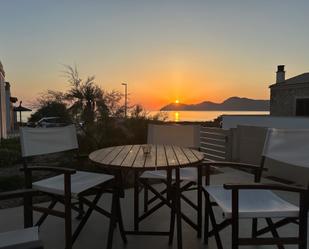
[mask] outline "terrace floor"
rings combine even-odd
[[[94,212],[74,245],[74,249],[101,249],[106,247],[106,243],[108,228],[108,219],[99,214]],[[176,248],[177,244],[175,239],[172,247],[168,246],[168,238],[163,236],[128,236],[128,242],[126,246],[123,244],[118,230],[116,230],[114,235],[113,248],[116,249],[124,248],[129,249],[143,249],[141,248],[153,249]],[[54,249],[63,248],[64,242],[64,229],[63,220],[53,217],[48,217],[40,229],[40,235],[46,249]],[[0,231],[7,231],[22,227],[22,207],[0,210]],[[169,226],[169,208],[163,207],[152,216],[145,220],[141,225],[141,229],[152,230],[167,230]],[[194,230],[183,222],[183,249],[217,248],[213,237],[210,238],[208,246],[205,246],[202,239],[198,239]],[[126,229],[132,229],[133,225],[133,193],[132,189],[128,189],[122,202],[122,209],[125,226]],[[232,182],[238,179],[238,181],[252,181],[247,176],[242,173],[234,172],[229,172],[229,174],[219,174],[213,176],[213,183]],[[231,248],[231,238],[230,229],[226,229],[220,233],[223,240],[223,244],[225,248]],[[249,235],[251,230],[251,222],[247,220],[243,220],[240,224],[240,235]],[[291,225],[285,228],[279,229],[280,235],[296,235],[298,227],[295,225]],[[101,198],[101,205],[109,210],[111,201],[110,194],[107,194]],[[188,206],[182,205],[183,211],[187,213],[190,217],[194,218],[195,214]],[[294,203],[297,199],[293,196],[284,196]],[[276,248],[271,246],[267,246],[259,247],[253,246],[244,248]],[[195,199],[195,191],[187,194],[190,198]],[[217,209],[217,216],[220,217],[221,213]],[[261,227],[266,222],[260,221]],[[286,248],[297,248],[295,246]],[[73,220],[75,224],[78,221]]]

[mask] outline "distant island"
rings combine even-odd
[[[258,100],[240,97],[231,97],[220,103],[215,103],[210,101],[206,101],[196,104],[171,103],[165,106],[160,109],[162,111],[269,111],[269,100]]]

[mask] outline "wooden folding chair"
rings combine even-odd
[[[112,228],[115,226],[115,221],[119,223],[119,226],[123,240],[126,242],[126,238],[124,233],[120,209],[119,192],[118,188],[113,187],[114,176],[105,174],[82,171],[77,171],[73,169],[60,167],[32,166],[28,165],[30,159],[48,154],[69,151],[73,151],[78,152],[78,144],[75,126],[71,125],[65,127],[45,128],[36,128],[22,127],[20,131],[21,139],[23,161],[27,188],[32,188],[50,196],[52,200],[47,208],[41,206],[33,205],[33,210],[43,213],[36,225],[40,226],[44,222],[48,215],[64,218],[65,222],[65,248],[70,249],[88,220],[91,214],[94,210],[110,218]],[[110,213],[97,205],[103,193],[113,193],[112,207]],[[59,174],[55,176],[34,182],[32,182],[32,171],[49,171]],[[72,235],[72,217],[71,210],[77,211],[81,219],[79,224]],[[111,229],[108,237],[107,248],[111,248],[113,230]],[[54,210],[57,203],[64,204],[64,211]],[[32,222],[32,216],[27,216],[28,222]],[[94,195],[94,199],[86,198],[90,195]],[[85,213],[83,210],[84,205],[88,207]],[[27,203],[29,206],[33,203]]]
[[[160,196],[168,194],[168,182],[175,180],[175,171],[170,175],[164,170],[157,170],[153,171],[145,171],[141,176],[136,175],[135,178],[134,197],[135,201],[134,210],[134,227],[135,231],[139,231],[139,223],[164,205],[164,201],[160,200]],[[163,144],[194,148],[198,149],[200,145],[200,125],[160,125],[150,124],[148,127],[148,131],[147,144]],[[198,236],[199,238],[201,236],[202,226],[202,192],[201,189],[197,193],[197,198],[198,202],[197,204],[182,194],[181,195],[182,199],[197,212],[197,222],[195,223],[190,220],[186,215],[183,215],[184,221],[197,230]],[[197,190],[198,180],[197,168],[184,168],[180,170],[180,179],[184,184],[181,189],[182,192],[192,190]],[[160,191],[156,190],[149,182],[152,178],[165,184],[166,188]],[[141,216],[139,213],[139,192],[144,188],[144,212]],[[149,198],[149,192],[151,192],[153,196]],[[173,241],[170,237],[170,243]]]
[[[0,249],[10,249],[14,248],[23,249],[43,249],[43,244],[39,238],[39,234],[38,227],[33,227],[28,223],[26,218],[24,221],[24,229],[21,229],[5,232],[0,233]],[[23,198],[24,200],[31,197],[36,191],[29,189],[20,190],[5,192],[0,192],[0,200],[5,200],[15,198]],[[33,211],[28,209],[24,205],[24,215]]]
[[[207,243],[208,237],[215,236],[216,242],[219,249],[223,248],[219,232],[231,224],[232,229],[232,248],[236,249],[240,246],[245,245],[277,245],[279,249],[283,249],[285,244],[297,244],[299,248],[307,249],[307,227],[309,196],[309,188],[304,188],[280,184],[264,184],[260,183],[262,172],[264,168],[266,159],[269,158],[278,162],[290,164],[296,167],[305,168],[309,168],[309,130],[290,130],[268,129],[262,156],[260,167],[256,167],[252,165],[224,162],[212,162],[205,164],[207,169],[211,166],[230,166],[244,169],[245,168],[254,172],[255,176],[255,183],[249,184],[225,184],[222,186],[209,185],[209,178],[206,179],[205,194],[205,242]],[[252,219],[252,233],[250,238],[240,238],[239,233],[240,228],[239,223],[240,219]],[[298,224],[298,236],[290,237],[281,237],[277,229],[291,223]],[[273,191],[280,191],[296,193],[299,195],[299,205],[292,204]],[[214,209],[217,205],[223,214],[224,220],[218,224],[215,217]],[[265,219],[267,224],[264,228],[258,229],[258,219]],[[259,237],[267,233],[271,233],[272,237]],[[209,218],[212,225],[212,231],[208,230],[209,222]]]

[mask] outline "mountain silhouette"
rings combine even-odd
[[[196,104],[171,103],[165,106],[160,109],[162,111],[204,111],[248,111],[269,111],[269,100],[258,100],[240,97],[231,97],[220,103],[216,103],[209,101],[204,101],[200,103]]]

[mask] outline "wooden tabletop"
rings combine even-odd
[[[92,152],[89,156],[90,160],[103,166],[114,167],[126,169],[130,168],[138,170],[142,169],[146,170],[175,168],[180,167],[193,166],[203,161],[204,157],[203,153],[196,150],[177,146],[169,145],[147,145],[151,147],[149,154],[144,154],[143,147],[146,145],[126,145],[122,146],[118,146],[105,148]]]

